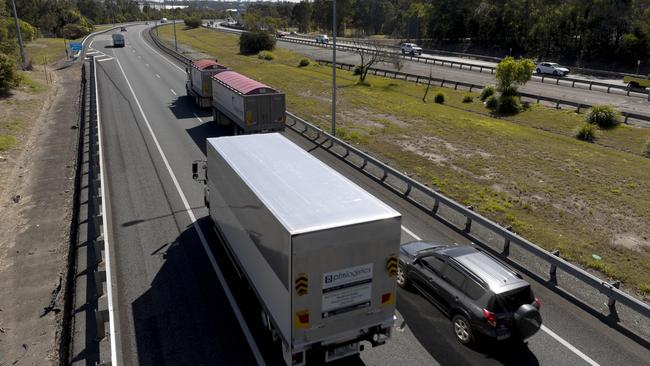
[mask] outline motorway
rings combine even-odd
[[[205,158],[205,138],[225,134],[211,120],[211,112],[198,109],[184,94],[185,68],[162,55],[144,40],[145,26],[129,27],[126,48],[111,48],[110,34],[99,35],[90,43],[88,53],[96,58],[100,121],[103,141],[108,233],[107,239],[112,260],[113,304],[115,316],[114,339],[118,365],[228,365],[281,364],[280,352],[262,329],[258,307],[249,289],[234,273],[213,231],[203,204],[203,187],[191,179],[191,162]],[[360,365],[501,365],[582,365],[645,364],[650,357],[648,349],[609,327],[542,285],[528,278],[542,303],[543,329],[526,343],[488,343],[473,349],[462,346],[454,339],[450,322],[418,293],[398,290],[397,307],[407,326],[395,329],[393,339],[384,346],[364,351],[359,358],[338,363]],[[403,214],[402,243],[418,238],[459,243],[467,241],[447,227],[404,201],[294,132],[286,131],[284,135]]]
[[[624,95],[622,90],[609,93],[604,92],[602,88],[594,87],[594,90],[588,90],[586,85],[578,85],[574,88],[562,85],[558,86],[552,83],[543,83],[533,80],[518,89],[522,92],[587,104],[610,104],[616,106],[619,110],[646,115],[650,116],[650,103],[645,95],[638,94]],[[436,64],[436,65],[404,60],[403,66],[400,71],[407,73],[428,77],[430,72],[434,78],[444,79],[480,85],[495,85],[495,77],[488,72],[482,73],[466,69],[453,68]],[[332,61],[332,49],[315,46],[286,42],[278,42],[276,46],[288,49],[311,58]],[[352,52],[337,50],[337,61],[341,63],[354,64],[359,63],[359,55]],[[377,64],[377,68],[393,70],[395,66],[388,64]]]

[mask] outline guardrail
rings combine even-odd
[[[610,93],[614,90],[618,90],[624,92],[620,94],[636,96],[633,93],[644,95],[648,95],[648,90],[642,89],[632,89],[624,85],[620,85],[603,82],[574,78],[545,75],[533,75],[533,80],[544,83],[551,83],[560,86],[576,88],[583,85],[582,89],[595,90]],[[416,55],[400,54],[400,57],[412,61],[428,64],[444,66],[452,68],[456,67],[461,70],[477,71],[480,73],[487,72],[491,74],[495,74],[495,67],[464,62],[441,59],[433,57],[425,57]],[[334,46],[330,43],[318,43],[313,40],[292,37],[280,37],[278,41],[309,45],[311,46],[329,48]],[[345,51],[357,52],[361,47],[356,46],[343,43],[337,43],[337,49]],[[598,90],[593,88],[598,86]]]
[[[431,216],[447,225],[479,245],[494,251],[492,243],[499,237],[500,242],[497,254],[507,261],[519,265],[512,257],[511,252],[518,248],[540,260],[548,266],[546,273],[548,283],[593,309],[589,302],[576,293],[571,293],[560,286],[559,279],[566,275],[582,283],[595,292],[606,296],[608,311],[607,316],[615,322],[619,321],[616,304],[622,304],[648,321],[650,320],[650,305],[630,295],[619,289],[619,283],[609,283],[562,259],[558,251],[549,252],[511,231],[473,211],[471,207],[466,207],[437,192],[399,171],[287,111],[286,125],[291,129],[337,157]],[[427,78],[419,76],[384,70],[389,73],[409,77]],[[163,44],[150,31],[150,36],[156,45]],[[168,53],[175,51],[163,45],[162,50]],[[189,59],[179,54],[179,60]],[[344,63],[341,67],[350,67]],[[558,269],[564,274],[558,275]],[[459,85],[467,83],[455,83]]]
[[[500,237],[502,242],[500,254],[504,259],[508,258],[513,247],[517,246],[548,264],[549,268],[547,281],[553,285],[558,285],[557,269],[561,270],[587,285],[597,292],[607,297],[610,316],[617,316],[616,303],[623,304],[646,318],[650,318],[650,305],[618,289],[619,283],[609,283],[562,259],[557,252],[549,252],[507,229],[424,185],[369,155],[287,111],[287,126],[310,140],[384,186],[410,203],[471,239],[476,244],[492,249],[486,242],[486,237]]]
[[[485,85],[476,84],[439,78],[425,76],[378,68],[370,68],[369,72],[377,76],[385,77],[417,83],[428,83],[429,79],[433,83],[442,87],[447,86],[456,89],[460,87],[467,88],[470,92],[476,89],[482,89]],[[577,112],[591,108],[592,104],[571,101],[559,98],[549,97],[538,94],[519,92],[519,96],[535,101],[537,104],[543,101],[554,104],[555,108],[559,109],[563,106],[567,106],[575,108]],[[650,116],[624,111],[620,111],[623,124],[628,124],[630,120],[634,120],[650,122]],[[337,62],[337,68],[344,70],[352,71],[357,66],[352,64]],[[315,60],[321,65],[332,65],[331,61],[325,60]]]

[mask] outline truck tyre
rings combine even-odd
[[[524,304],[515,312],[514,317],[515,321],[517,325],[518,336],[523,340],[527,339],[536,333],[540,328],[542,323],[542,319],[538,309],[534,306],[530,304]]]
[[[463,315],[457,314],[452,318],[452,322],[454,334],[459,342],[464,345],[472,345],[474,341],[474,337],[470,322]]]

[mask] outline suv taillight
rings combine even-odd
[[[483,314],[484,318],[488,324],[494,327],[496,326],[497,320],[496,315],[493,313],[485,309],[483,309]]]
[[[539,298],[535,297],[535,299],[533,305],[539,310],[541,307],[541,300]]]

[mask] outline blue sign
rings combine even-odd
[[[80,51],[84,48],[83,47],[82,43],[69,43],[69,46],[72,51]]]

